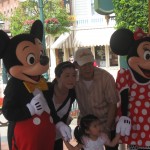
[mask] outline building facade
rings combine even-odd
[[[107,16],[101,15],[95,12],[94,7],[94,0],[63,0],[67,11],[71,16],[73,18],[72,21],[72,26],[70,27],[70,31],[71,32],[62,34],[61,36],[56,39],[55,37],[49,36],[46,35],[46,41],[47,53],[50,57],[50,79],[51,81],[54,77],[54,69],[59,62],[68,60],[71,55],[74,55],[75,52],[78,48],[83,47],[89,48],[93,52],[95,59],[95,60],[99,67],[101,67],[105,69],[111,73],[116,77],[116,73],[119,67],[119,63],[118,58],[119,57],[114,54],[113,54],[109,46],[109,42],[111,35],[115,30],[114,28],[115,22],[114,18],[113,17],[113,13],[111,16]],[[18,7],[20,1],[18,0],[1,0],[0,3],[0,12],[7,18],[9,18],[14,10]],[[9,22],[6,21],[2,28],[5,30],[9,30]]]
[[[61,61],[65,61],[68,60],[70,55],[74,55],[75,52],[78,48],[85,47],[89,49],[93,52],[95,59],[95,60],[98,65],[98,67],[102,67],[108,71],[116,78],[117,72],[119,68],[119,61],[118,56],[113,53],[112,52],[109,45],[109,41],[112,34],[115,31],[114,26],[115,26],[114,13],[109,16],[101,15],[97,13],[94,9],[94,0],[72,0],[72,10],[71,14],[75,19],[72,27],[70,27],[70,33],[65,33],[60,36],[50,47],[51,58],[51,62],[53,62],[53,67],[51,64],[51,76],[53,76],[53,71],[55,67],[54,63],[55,64],[57,64]]]
[[[18,7],[19,1],[17,0],[0,0],[0,12],[7,18],[9,18],[12,14],[14,10]],[[11,24],[7,21],[5,21],[3,27],[4,30],[9,30],[9,24]]]
[[[0,29],[4,30],[10,37],[11,35],[9,28],[9,24],[10,25],[9,21],[6,20],[12,15],[12,14],[14,10],[18,7],[19,1],[17,0],[0,0],[0,13],[3,14],[6,19],[5,21],[1,20],[0,21]],[[6,75],[5,69],[3,69],[3,64],[1,59],[0,62],[0,74],[2,74],[2,71],[5,72]]]

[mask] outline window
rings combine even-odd
[[[104,46],[96,46],[95,49],[95,58],[97,63],[99,67],[111,67],[118,66],[118,56],[111,51],[110,46],[106,46],[102,45]]]
[[[70,0],[64,0],[64,5],[68,14],[71,14],[71,9],[70,4],[71,4]]]
[[[118,56],[112,52],[111,48],[109,46],[109,54],[110,66],[118,66]]]
[[[98,65],[98,66],[102,67],[106,67],[106,59],[105,50],[105,46],[96,46],[95,49],[95,58]]]

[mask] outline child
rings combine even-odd
[[[80,125],[75,128],[74,133],[75,139],[76,139],[78,144],[74,147],[68,142],[65,142],[66,145],[69,150],[79,150],[83,148],[85,150],[104,150],[104,145],[111,146],[109,147],[114,147],[118,142],[120,138],[120,134],[116,134],[115,138],[111,141],[110,140],[107,135],[107,134],[101,132],[100,130],[100,126],[98,118],[96,116],[89,114],[82,118],[81,117]]]

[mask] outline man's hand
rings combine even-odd
[[[123,116],[121,117],[120,118],[117,124],[116,129],[116,133],[120,133],[122,135],[120,136],[125,136],[125,135],[129,136],[130,135],[131,127],[131,119],[129,117]]]
[[[60,121],[60,123],[59,121],[56,125],[56,130],[58,130],[61,134],[61,135],[64,140],[64,141],[68,141],[68,142],[72,139],[71,132],[71,128],[64,123]]]

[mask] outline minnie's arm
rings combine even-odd
[[[116,131],[117,133],[121,133],[122,137],[123,136],[127,135],[128,136],[130,135],[131,125],[131,120],[128,116],[128,105],[129,101],[128,96],[128,89],[126,89],[122,91],[121,94],[121,109],[122,115],[119,120],[116,127]]]
[[[126,89],[122,91],[121,94],[121,108],[122,116],[128,116],[128,105],[129,101],[128,94],[128,89]]]
[[[123,136],[127,135],[128,136],[130,135],[131,125],[131,120],[128,116],[128,112],[129,98],[129,90],[130,86],[129,82],[130,83],[128,78],[126,78],[129,74],[128,70],[122,69],[118,72],[117,81],[116,79],[117,84],[117,88],[120,94],[121,102],[121,117],[119,119],[118,124],[117,122],[116,132],[121,134]],[[122,82],[122,79],[124,79],[124,82]]]

